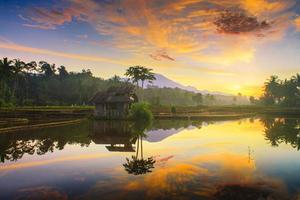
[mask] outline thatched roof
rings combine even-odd
[[[97,104],[104,103],[108,103],[127,102],[132,102],[136,101],[136,96],[134,93],[134,86],[130,85],[126,85],[122,86],[116,86],[108,88],[106,91],[102,91],[95,94],[94,96],[90,101]]]

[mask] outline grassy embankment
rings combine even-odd
[[[0,108],[0,133],[7,132],[13,132],[11,131],[34,129],[59,126],[70,124],[78,123],[90,116],[94,110],[94,106],[35,106],[33,107],[27,107],[5,108]]]
[[[181,119],[179,118],[202,119],[219,119],[239,118],[252,116],[259,115],[269,115],[281,117],[287,116],[291,117],[293,116],[300,117],[300,108],[289,108],[266,106],[247,105],[243,106],[236,106],[208,106],[186,107],[176,107],[176,112],[172,114],[170,107],[168,106],[152,107],[152,111],[155,118],[176,118]]]
[[[32,107],[28,107],[6,108],[0,109],[0,132],[7,132],[25,129],[32,129],[65,125],[67,124],[78,123],[92,115],[94,108],[93,106],[36,106]],[[159,106],[153,107],[152,105],[151,109],[155,119],[171,119],[212,120],[235,119],[254,116],[257,115],[270,115],[278,117],[283,117],[287,116],[292,117],[300,117],[300,108],[286,108],[276,107],[254,106],[207,106],[189,107],[177,106],[174,113],[170,106]]]

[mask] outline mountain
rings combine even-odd
[[[174,88],[178,88],[192,92],[206,94],[223,95],[229,96],[227,95],[229,94],[225,94],[220,92],[211,92],[207,90],[199,90],[196,88],[192,86],[186,86],[179,83],[170,79],[165,76],[161,74],[155,74],[156,80],[153,81],[153,83],[149,83],[147,80],[144,84],[146,87],[155,86],[161,88],[165,87]]]

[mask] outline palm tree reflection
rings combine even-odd
[[[298,119],[282,118],[275,118],[277,119],[271,118],[266,118],[261,120],[264,124],[265,128],[265,139],[269,141],[272,146],[279,146],[279,144],[284,143],[289,144],[294,148],[295,148],[300,151],[300,140],[299,142],[300,136],[300,120]]]
[[[155,162],[156,162],[152,156],[144,159],[143,152],[143,137],[145,137],[144,131],[152,124],[149,120],[148,122],[142,121],[137,121],[132,125],[133,135],[132,140],[136,140],[137,146],[136,151],[136,155],[134,155],[130,158],[126,158],[126,163],[123,164],[124,167],[126,171],[130,174],[136,175],[140,175],[152,172],[152,170],[154,167]]]

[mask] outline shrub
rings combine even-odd
[[[149,104],[142,102],[138,102],[140,103],[136,103],[132,104],[129,114],[130,119],[137,120],[143,120],[148,121],[152,120],[153,116],[153,115],[149,107]]]
[[[0,107],[11,108],[15,106],[16,105],[12,102],[7,102],[9,103],[6,102],[2,99],[0,99]]]
[[[175,106],[171,106],[171,112],[172,114],[176,114],[177,110],[176,112],[176,107]]]
[[[4,107],[6,104],[4,100],[2,99],[0,99],[0,107]]]

